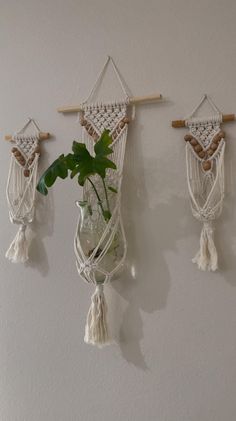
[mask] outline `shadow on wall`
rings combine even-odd
[[[34,220],[30,226],[32,233],[31,243],[29,253],[29,260],[25,265],[30,267],[35,268],[40,272],[43,277],[47,276],[49,269],[49,263],[48,258],[43,241],[45,237],[52,236],[53,232],[54,222],[54,206],[53,191],[50,191],[50,193],[46,198],[40,194],[41,193],[36,192],[35,216]],[[43,163],[45,169],[49,166],[48,154],[45,148],[41,145],[41,150],[43,158]],[[43,174],[42,173],[41,165],[39,159],[39,175]]]
[[[198,249],[201,229],[201,224],[192,217],[189,202],[177,195],[172,195],[168,203],[161,203],[151,207],[149,202],[145,179],[149,173],[149,180],[152,179],[154,183],[160,173],[168,167],[167,162],[163,157],[158,162],[157,157],[149,158],[149,168],[144,171],[144,167],[141,138],[142,128],[138,123],[139,119],[137,117],[135,125],[130,127],[129,140],[127,147],[124,175],[122,209],[125,223],[125,229],[128,242],[128,251],[126,268],[119,279],[112,283],[112,287],[121,295],[128,304],[122,318],[119,335],[119,343],[123,357],[127,361],[144,370],[148,369],[141,347],[141,341],[143,337],[143,324],[141,315],[142,311],[150,314],[156,311],[164,309],[167,304],[168,295],[171,281],[167,263],[165,259],[165,252],[169,250],[176,250],[176,243],[181,239],[196,234],[196,250],[189,256],[190,260]],[[229,197],[225,202],[222,216],[216,224],[215,239],[219,254],[220,271],[224,276],[225,280],[233,286],[236,286],[235,274],[236,264],[234,256],[236,252],[236,245],[233,234],[227,230],[227,222],[235,218],[232,203],[232,190]],[[232,178],[230,172],[229,156],[226,156],[227,167],[226,172],[226,187],[232,185]],[[119,321],[119,310],[114,302],[114,312],[112,316]],[[208,272],[198,272],[207,280],[212,274]],[[193,270],[199,271],[194,264]],[[166,187],[160,185],[161,189]]]
[[[144,370],[148,368],[141,350],[141,341],[143,337],[143,326],[141,311],[151,314],[166,307],[170,285],[170,276],[165,257],[165,251],[175,249],[176,240],[185,235],[184,225],[180,222],[183,218],[183,198],[173,197],[169,203],[165,204],[161,203],[156,207],[150,207],[149,203],[144,171],[143,157],[141,140],[142,127],[137,123],[138,117],[134,126],[130,127],[129,140],[127,147],[125,171],[124,176],[122,208],[128,245],[127,266],[120,279],[112,283],[112,287],[129,303],[124,313],[119,335],[119,341],[122,354],[127,361]],[[153,160],[149,160],[149,173],[153,170],[153,184],[162,170],[166,169],[166,163],[163,159],[158,162],[155,155]],[[112,315],[119,320],[119,315]]]

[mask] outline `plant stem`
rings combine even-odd
[[[104,212],[104,208],[103,207],[102,202],[99,195],[94,183],[92,181],[89,177],[87,178],[88,180],[91,184],[97,197],[99,205],[100,205],[102,212]]]
[[[102,181],[104,189],[105,195],[107,206],[108,211],[110,212],[110,208],[108,196],[107,190],[105,182],[105,181],[101,176],[102,180]]]

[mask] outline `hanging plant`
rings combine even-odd
[[[112,143],[112,139],[109,133],[109,130],[104,130],[102,134],[94,146],[94,156],[91,155],[84,143],[73,141],[72,148],[72,152],[66,155],[62,154],[55,160],[43,174],[38,182],[37,189],[40,193],[46,196],[48,193],[48,188],[52,187],[58,178],[65,179],[70,175],[71,180],[76,176],[80,186],[84,186],[85,182],[89,182],[97,198],[104,220],[107,222],[111,219],[111,211],[108,194],[108,190],[117,193],[117,189],[113,186],[107,185],[106,180],[106,175],[107,169],[117,170],[116,164],[107,157],[114,152],[110,146]],[[99,176],[103,185],[104,193],[104,197],[101,196],[93,180],[93,176]]]

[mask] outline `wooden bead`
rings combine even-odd
[[[225,133],[222,129],[219,133],[220,138],[225,138]]]
[[[211,148],[214,152],[217,148],[217,144],[216,143],[212,143],[211,146]]]
[[[188,134],[187,133],[184,137],[184,139],[186,142],[191,141],[192,137],[192,135]]]
[[[25,159],[23,158],[22,157],[19,161],[19,162],[23,167],[25,164]]]
[[[34,150],[34,155],[36,153],[40,153],[40,146],[37,146]]]
[[[198,153],[202,151],[202,148],[200,144],[197,144],[194,148],[194,150]]]
[[[123,129],[125,125],[124,121],[123,120],[120,124],[120,128]]]
[[[206,152],[202,150],[202,151],[198,153],[198,156],[202,159],[205,157],[206,153]]]
[[[220,139],[219,135],[217,135],[213,138],[212,142],[216,144],[218,144],[221,138]]]
[[[129,124],[130,121],[129,118],[125,117],[124,116],[123,121],[125,124]]]
[[[211,168],[211,162],[209,161],[204,161],[202,164],[203,168],[205,171],[209,171]]]
[[[14,153],[15,158],[16,157],[21,156],[21,154],[19,150],[17,148],[15,152]]]
[[[192,138],[192,140],[190,142],[191,145],[194,146],[198,145],[198,141],[194,138]]]
[[[209,148],[207,152],[209,156],[212,156],[214,152],[214,150],[210,148]]]
[[[13,152],[11,153],[14,153],[19,150],[15,147],[13,147],[11,151]]]
[[[24,171],[24,175],[25,177],[29,177],[30,173],[30,170],[29,169],[25,169]]]

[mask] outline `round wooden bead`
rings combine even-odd
[[[21,154],[20,152],[17,148],[14,152],[14,156],[17,157],[19,156],[20,158]]]
[[[202,151],[202,148],[200,144],[197,144],[194,148],[194,150],[198,153]]]
[[[24,171],[24,175],[25,177],[29,177],[30,173],[30,170],[29,169],[25,169]]]
[[[225,133],[222,129],[219,133],[220,138],[225,138]]]
[[[212,156],[214,152],[214,150],[210,148],[209,147],[208,151],[207,151],[209,156]]]
[[[25,164],[25,159],[24,158],[20,158],[20,160],[19,161],[22,166],[26,165]]]
[[[196,139],[192,138],[192,140],[190,142],[191,145],[194,146],[198,145],[198,143]]]
[[[202,164],[203,168],[205,171],[209,171],[211,168],[211,162],[209,161],[204,161]]]
[[[128,117],[124,117],[123,120],[123,121],[125,124],[129,124],[130,121]]]
[[[82,119],[80,121],[81,126],[85,126],[86,124],[86,120]]]
[[[13,147],[11,151],[13,152],[11,153],[14,153],[19,150],[15,147]]]
[[[192,137],[192,135],[188,134],[187,133],[184,137],[184,139],[186,142],[191,141]]]
[[[202,160],[204,158],[206,154],[205,151],[202,150],[202,151],[198,153],[198,155]]]
[[[214,152],[217,148],[217,144],[216,143],[212,143],[211,148]]]

